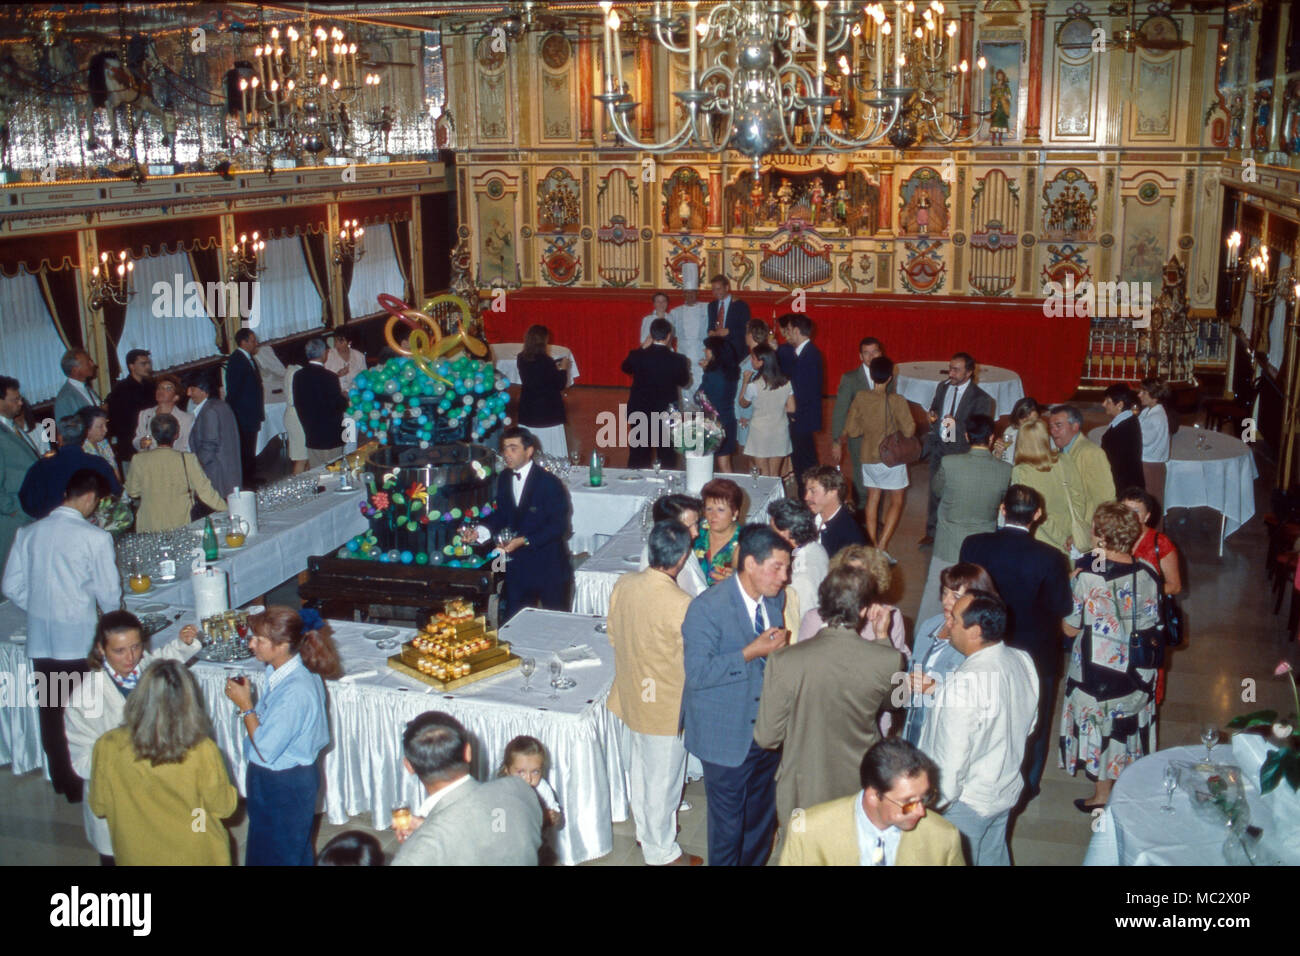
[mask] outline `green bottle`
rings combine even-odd
[[[596,451],[593,451],[590,459],[589,468],[589,482],[591,486],[599,487],[603,481],[603,470],[600,457]]]
[[[206,517],[205,521],[203,539],[203,545],[204,557],[207,562],[212,562],[217,560],[219,556],[219,550],[216,535],[210,517]]]

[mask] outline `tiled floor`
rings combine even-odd
[[[1205,510],[1173,513],[1166,529],[1186,555],[1184,607],[1193,637],[1188,646],[1175,654],[1168,681],[1168,696],[1160,712],[1158,730],[1160,747],[1196,743],[1201,722],[1223,723],[1236,712],[1266,707],[1290,709],[1286,684],[1270,676],[1278,659],[1296,657],[1296,644],[1286,641],[1285,612],[1275,618],[1263,574],[1265,530],[1258,516],[1228,540],[1222,559],[1217,556],[1218,515]],[[95,865],[97,858],[84,839],[80,807],[69,806],[35,773],[17,778],[0,768],[0,863],[38,865]],[[1082,861],[1090,834],[1089,819],[1073,808],[1072,799],[1091,793],[1090,783],[1049,766],[1040,795],[1014,825],[1011,852],[1020,865],[1075,865]],[[892,552],[899,560],[895,588],[901,608],[912,625],[931,552],[915,546],[923,531],[926,470],[914,469],[905,512]],[[576,438],[589,450],[594,444],[595,412],[624,400],[625,391],[579,387],[570,391],[568,407]],[[685,793],[695,808],[679,816],[681,846],[689,852],[706,857],[706,804],[703,784],[689,784]],[[614,825],[614,851],[592,865],[640,865],[631,820]],[[1273,468],[1260,460],[1261,477],[1257,483],[1257,514],[1266,512]],[[340,828],[322,821],[317,847],[344,829],[371,830],[361,817]],[[1244,680],[1255,681],[1259,701],[1245,704],[1241,699]],[[296,586],[288,584],[273,597],[287,603],[296,597]],[[241,847],[246,828],[242,815],[231,831]],[[1098,407],[1089,406],[1087,428],[1103,421]],[[388,832],[377,833],[389,854],[396,847]]]

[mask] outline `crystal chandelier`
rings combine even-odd
[[[233,244],[227,251],[226,258],[227,282],[254,281],[267,267],[260,254],[265,250],[265,241],[260,239],[260,233],[255,231],[250,235],[241,233],[238,243]]]
[[[361,227],[356,219],[343,221],[341,230],[333,245],[333,263],[340,266],[345,262],[355,263],[365,255],[364,238],[365,229]]]
[[[270,171],[276,158],[294,159],[303,154],[358,154],[382,145],[394,126],[395,110],[381,98],[381,75],[361,72],[356,42],[349,42],[339,27],[313,26],[308,18],[304,18],[302,31],[291,25],[283,33],[275,26],[253,50],[251,75],[240,76],[236,110],[239,135],[245,148],[265,157],[265,167]]]
[[[815,0],[811,18],[800,13],[800,3],[754,0],[716,3],[703,12],[696,1],[679,4],[657,2],[645,26],[670,57],[686,57],[688,87],[673,92],[681,106],[671,134],[661,142],[643,142],[633,133],[632,113],[636,108],[624,80],[620,36],[623,20],[610,2],[603,2],[605,90],[594,97],[604,104],[613,131],[627,145],[650,152],[735,150],[752,159],[757,171],[763,155],[773,152],[803,155],[816,151],[847,152],[889,144],[903,150],[925,139],[944,145],[973,139],[972,114],[982,120],[990,111],[961,112],[959,100],[964,83],[973,81],[967,62],[957,60],[957,23],[937,0],[922,8],[915,0],[893,3],[892,17],[883,2],[860,8],[845,0]]]
[[[135,293],[133,269],[135,264],[128,258],[128,254],[124,249],[114,258],[107,252],[100,252],[100,262],[93,267],[89,287],[89,305],[92,311],[99,311],[110,302],[123,307]]]

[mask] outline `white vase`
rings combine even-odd
[[[685,457],[686,493],[697,497],[706,483],[712,480],[714,473],[714,458],[712,454],[703,454],[687,453]]]

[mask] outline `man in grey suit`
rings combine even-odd
[[[502,777],[480,784],[470,775],[471,747],[465,727],[447,714],[429,711],[408,722],[403,735],[404,768],[419,778],[428,795],[412,819],[413,828],[398,830],[397,835],[402,844],[391,864],[397,866],[536,866],[541,843],[542,811],[538,796],[526,782],[517,776]]]
[[[767,655],[789,643],[789,632],[783,628],[783,590],[789,578],[791,546],[769,526],[749,524],[740,531],[738,546],[738,570],[730,578],[709,588],[690,603],[682,628],[685,674],[682,708],[686,750],[702,760],[708,805],[708,865],[763,866],[770,852],[776,819],[774,777],[780,755],[759,746],[754,737]]]
[[[190,403],[190,411],[195,416],[188,443],[214,488],[225,498],[241,483],[240,439],[237,422],[232,411],[226,403],[217,397],[211,370],[191,372],[185,379],[186,390]]]
[[[73,349],[65,352],[60,361],[61,369],[68,378],[56,396],[53,417],[57,420],[76,414],[82,407],[103,405],[101,399],[90,384],[97,372],[96,364],[87,352],[81,349]]]
[[[932,483],[932,491],[940,496],[934,550],[917,620],[925,620],[927,613],[938,613],[940,609],[940,571],[959,561],[963,542],[968,536],[996,531],[999,507],[1010,484],[1012,466],[991,454],[991,444],[994,428],[993,420],[988,415],[979,414],[970,416],[964,436],[969,452],[943,457]]]
[[[36,445],[23,429],[18,417],[23,406],[19,380],[0,375],[0,570],[4,565],[11,546],[19,528],[31,522],[20,504],[18,493],[27,472],[40,456]]]
[[[939,385],[929,410],[930,430],[923,440],[923,455],[930,463],[930,485],[925,536],[919,541],[923,547],[934,543],[939,502],[939,494],[935,486],[936,477],[945,457],[966,452],[970,448],[965,437],[971,416],[979,414],[994,417],[994,400],[974,382],[976,362],[968,353],[958,352],[950,360],[947,379]]]
[[[873,390],[874,384],[869,373],[870,362],[884,354],[883,346],[878,338],[866,337],[861,340],[859,348],[861,364],[844,374],[840,380],[832,413],[832,421],[830,454],[832,463],[839,466],[846,446],[849,454],[853,484],[857,492],[856,500],[859,510],[867,500],[866,489],[862,482],[859,451],[861,438],[847,438],[842,444],[838,437],[843,433],[847,414],[855,396],[860,392]],[[892,380],[889,387],[892,392]]]

